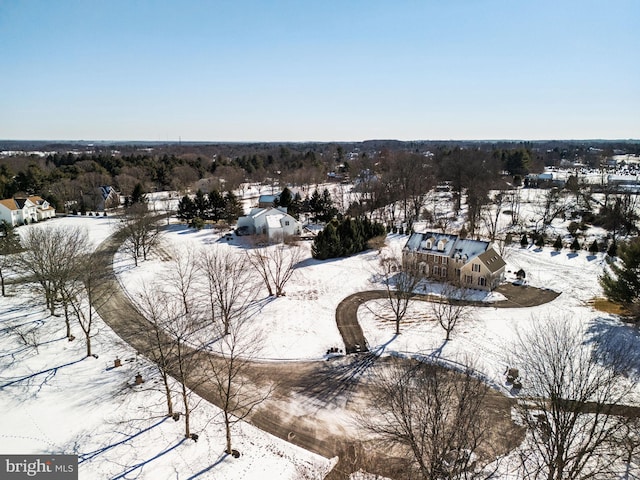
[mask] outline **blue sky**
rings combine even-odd
[[[544,0],[302,1],[235,0],[223,1],[60,1],[0,0],[0,139],[271,141],[354,141],[377,138],[412,139],[531,139],[640,138],[640,0]]]

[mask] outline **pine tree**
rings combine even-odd
[[[224,198],[225,202],[225,210],[223,219],[230,223],[236,221],[240,216],[244,215],[244,210],[241,203],[237,197],[233,192],[230,191],[226,193]]]
[[[560,236],[558,236],[555,241],[553,245],[553,248],[557,251],[561,250],[563,246],[562,240]]]
[[[178,218],[184,221],[188,222],[196,216],[195,207],[194,203],[188,195],[184,195],[180,200],[178,204],[177,213]]]
[[[207,197],[208,203],[208,208],[209,218],[214,221],[217,221],[223,218],[225,213],[225,200],[221,193],[216,189],[212,189],[209,193]]]
[[[591,244],[589,248],[589,252],[594,255],[600,250],[597,240],[594,240],[592,244]]]
[[[577,238],[574,238],[574,239],[570,247],[573,252],[578,252],[576,251],[580,250],[581,246]]]
[[[521,239],[520,243],[522,248],[524,248],[528,246],[528,239],[526,233],[524,233]]]
[[[626,243],[621,243],[618,248],[620,261],[610,265],[611,272],[606,271],[600,279],[600,283],[607,298],[611,300],[622,304],[637,315],[640,301],[640,238],[636,238],[631,241]]]
[[[617,244],[615,240],[613,240],[610,244],[607,250],[607,255],[610,257],[615,257],[617,254]]]
[[[536,246],[540,248],[543,248],[545,243],[544,235],[540,234],[537,239],[535,243]]]

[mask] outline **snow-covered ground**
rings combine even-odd
[[[93,350],[98,358],[87,357],[80,328],[74,326],[75,342],[66,340],[63,317],[51,317],[44,307],[42,297],[34,293],[35,285],[8,285],[9,297],[0,297],[0,409],[6,413],[0,429],[0,452],[7,454],[79,454],[79,478],[83,480],[106,479],[257,479],[272,478],[275,471],[283,479],[317,478],[332,469],[332,461],[304,450],[242,422],[234,430],[234,447],[242,453],[237,459],[225,454],[225,435],[218,409],[203,401],[198,401],[192,417],[192,425],[198,425],[198,441],[184,440],[184,422],[165,417],[165,401],[150,361],[139,356],[107,326],[99,320],[93,340]],[[88,229],[92,241],[97,244],[113,231],[111,218],[77,217],[52,221],[27,228],[46,228],[53,225],[80,225]],[[146,381],[135,386],[135,377],[139,372]],[[115,358],[122,359],[122,367],[114,368]],[[176,411],[181,410],[176,398]]]
[[[64,337],[64,324],[60,318],[49,316],[31,285],[9,285],[10,297],[0,299],[0,406],[7,414],[0,432],[0,453],[78,453],[81,459],[80,478],[186,478],[244,479],[269,478],[269,473],[278,472],[280,478],[305,478],[306,474],[320,476],[331,467],[331,461],[297,448],[243,423],[238,432],[240,459],[220,456],[224,448],[224,434],[215,418],[218,410],[202,401],[194,413],[194,423],[207,424],[197,443],[183,440],[182,423],[164,419],[163,395],[156,390],[151,365],[126,345],[103,323],[98,324],[93,347],[99,358],[84,358],[82,338],[69,343]],[[587,337],[619,335],[637,350],[640,344],[637,332],[621,323],[616,317],[593,310],[588,301],[602,294],[597,279],[604,267],[603,253],[592,256],[584,250],[577,253],[513,246],[505,252],[509,272],[524,268],[530,286],[554,289],[562,294],[550,303],[532,308],[494,308],[490,303],[474,310],[473,318],[455,328],[450,342],[444,343],[444,332],[430,317],[426,303],[413,304],[397,338],[384,301],[372,301],[362,305],[357,313],[370,347],[388,354],[437,355],[440,360],[455,362],[474,360],[477,369],[501,389],[515,333],[536,327],[536,321],[548,317],[566,317],[582,326]],[[323,359],[328,348],[343,346],[335,321],[335,308],[343,298],[358,291],[382,288],[373,281],[379,254],[374,250],[347,258],[321,261],[311,259],[309,242],[301,243],[305,255],[285,289],[286,296],[268,299],[266,290],[259,291],[260,307],[251,322],[261,332],[264,340],[257,355],[261,360],[288,361]],[[197,232],[181,225],[172,225],[164,236],[162,249],[137,267],[124,253],[115,258],[120,281],[134,301],[143,288],[154,280],[165,278],[171,268],[168,258],[174,252],[218,248],[244,254],[243,238],[226,241],[211,228]],[[84,225],[87,229],[95,246],[113,231],[115,219],[108,217],[73,217],[20,228],[45,228],[50,225]],[[523,200],[521,215],[525,219],[536,214],[533,189]],[[387,248],[397,250],[408,238],[403,235],[389,235]],[[566,235],[566,221],[558,221],[552,226],[558,234]],[[32,326],[40,344],[37,349],[29,346]],[[139,371],[147,380],[143,385],[134,385],[133,378]],[[124,360],[122,367],[112,368],[116,356]],[[505,228],[509,215],[501,215],[501,229]],[[587,233],[594,238],[602,232],[593,230]],[[335,414],[337,424],[342,416]]]

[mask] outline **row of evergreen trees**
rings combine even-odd
[[[531,240],[525,232],[520,241],[521,247],[526,248],[529,244],[530,240],[538,247],[543,248],[547,243],[547,238],[543,235],[531,235]],[[588,251],[593,254],[603,251],[602,245],[595,239],[589,246]],[[607,254],[612,257],[616,255],[617,246],[615,240],[608,245]],[[579,241],[575,236],[569,248],[573,251],[577,251],[582,249],[582,246]],[[559,235],[552,245],[555,250],[559,251],[564,247],[562,239]],[[510,236],[508,236],[507,243],[511,243]]]
[[[186,194],[178,203],[177,217],[191,224],[197,219],[201,221],[215,221],[224,220],[232,222],[245,213],[238,198],[231,192],[227,192],[223,195],[218,190],[214,189],[206,195],[202,190],[198,190],[193,198]]]
[[[368,249],[367,243],[373,238],[386,235],[386,229],[381,223],[373,222],[365,217],[359,217],[357,218],[345,218],[340,221],[335,219],[328,223],[324,229],[319,233],[314,240],[312,247],[312,254],[313,258],[321,260],[332,258],[348,256]]]
[[[300,213],[308,213],[312,221],[317,222],[328,222],[338,214],[338,211],[334,204],[329,191],[325,188],[321,194],[317,189],[313,191],[311,197],[308,196],[303,200],[298,192],[294,195],[286,186],[273,206],[287,207],[287,213],[299,219]]]

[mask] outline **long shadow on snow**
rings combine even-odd
[[[130,473],[137,471],[135,470],[141,469],[146,465],[159,458],[169,453],[173,450],[177,448],[185,442],[188,438],[182,438],[179,442],[164,450],[151,458],[133,466],[128,469],[119,475],[115,476],[110,480],[116,480],[123,479],[127,478]]]
[[[585,344],[592,344],[593,350],[593,354],[598,361],[604,365],[610,367],[619,367],[621,361],[626,373],[637,378],[640,377],[640,332],[632,326],[624,324],[614,320],[601,317],[597,317],[592,323],[587,330]]]
[[[384,352],[389,344],[395,340],[395,334],[388,342],[379,346],[368,352],[355,354],[339,358],[343,361],[340,363],[330,358],[301,384],[302,393],[326,404],[337,403],[340,397],[351,395],[362,379]]]
[[[114,443],[88,453],[82,454],[83,453],[78,454],[79,459],[78,463],[81,464],[92,459],[97,456],[113,448],[131,441],[133,439],[159,426],[166,421],[170,417],[166,416],[159,421],[154,424],[147,427],[134,434],[126,436],[123,440]]]

